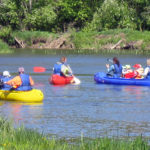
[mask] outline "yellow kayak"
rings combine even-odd
[[[41,90],[35,89],[30,90],[32,91],[8,91],[0,90],[0,100],[16,101],[27,102],[39,102],[43,101],[44,97],[44,96]]]

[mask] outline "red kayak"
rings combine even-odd
[[[74,77],[73,76],[69,77],[65,77],[57,75],[52,75],[49,81],[51,84],[56,85],[63,85],[70,84]]]

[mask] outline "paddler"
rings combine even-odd
[[[113,77],[118,78],[122,76],[122,66],[119,61],[117,57],[114,57],[113,60],[113,65],[110,66],[109,64],[106,64],[107,72],[108,70],[107,74],[110,74],[112,72],[113,73]]]
[[[80,84],[80,80],[73,75],[72,70],[68,64],[67,63],[67,58],[63,56],[62,58],[61,56],[60,62],[57,62],[54,66],[53,71],[53,75],[56,75],[64,77],[68,80],[66,81],[72,84]],[[52,81],[52,78],[51,79]]]
[[[7,82],[4,83],[7,84],[13,87],[13,89],[17,90],[18,91],[27,91],[32,90],[32,86],[34,85],[34,81],[32,79],[29,75],[24,73],[25,71],[23,67],[19,67],[18,70],[19,75],[15,77],[11,80]]]
[[[4,83],[10,81],[12,78],[9,72],[8,71],[4,71],[3,74],[2,79],[1,77],[1,82]],[[11,86],[7,84],[3,84],[1,88],[3,90],[10,90],[12,87]]]
[[[72,71],[69,65],[67,65],[67,58],[63,56],[62,58],[61,56],[60,62],[57,62],[54,66],[53,70],[53,74],[56,74],[61,76],[68,77],[72,76]]]

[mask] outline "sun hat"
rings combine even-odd
[[[133,67],[136,69],[138,69],[142,67],[142,65],[140,64],[135,64]]]
[[[130,65],[127,65],[123,66],[123,69],[131,69],[131,66]]]
[[[9,72],[8,71],[4,71],[3,74],[3,76],[8,77],[10,77],[11,76]]]

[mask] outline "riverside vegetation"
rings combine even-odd
[[[66,150],[134,150],[148,150],[150,149],[150,145],[148,143],[148,139],[144,138],[141,136],[133,138],[126,137],[121,139],[117,138],[106,138],[108,137],[101,138],[97,138],[93,139],[85,138],[82,137],[77,139],[72,139],[68,140],[64,139],[56,139],[52,137],[48,137],[44,135],[39,133],[36,131],[31,129],[27,129],[23,127],[14,128],[11,123],[7,120],[3,118],[0,118],[0,149],[5,150],[21,150],[19,149],[26,150],[31,150],[29,149],[36,150],[44,150],[48,149],[59,150],[61,149]]]
[[[68,49],[137,49],[148,50],[150,49],[150,45],[149,41],[150,37],[150,1],[148,0],[89,0],[57,0],[59,1],[51,0],[0,0],[0,46],[1,50],[6,50],[12,47],[19,48],[27,48]]]

